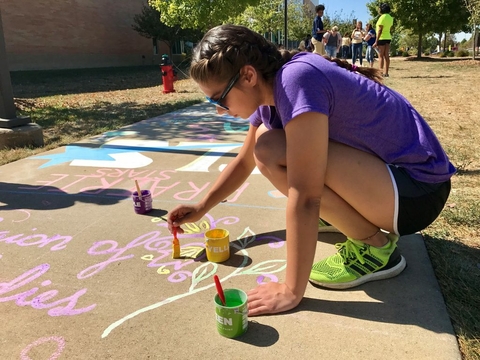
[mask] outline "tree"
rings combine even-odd
[[[255,6],[248,6],[243,13],[231,19],[232,23],[243,25],[259,33],[264,34],[268,33],[273,34],[279,31],[284,31],[284,0],[260,0],[259,4]],[[299,1],[290,1],[288,4],[288,39],[300,41],[304,39],[306,35],[311,33],[311,24],[314,17],[313,13],[309,11],[308,7]]]
[[[414,34],[418,35],[418,41],[417,56],[419,59],[422,55],[422,46],[423,36],[433,31],[437,24],[438,14],[438,8],[435,1],[429,0],[417,0],[414,2],[407,0],[395,0],[395,13],[402,26],[413,31]]]
[[[443,48],[447,49],[447,42],[449,38],[448,34],[454,34],[460,31],[468,31],[468,12],[465,6],[463,0],[436,0],[436,4],[439,10],[437,15],[437,19],[433,29],[434,32],[440,34],[439,41],[442,41],[442,34],[445,34]]]
[[[307,34],[311,34],[312,26],[314,15],[309,9],[307,5],[292,1],[289,5],[288,10],[288,38],[299,41],[304,40]]]
[[[171,26],[165,25],[160,19],[160,12],[150,6],[144,5],[140,14],[134,15],[134,23],[131,27],[142,36],[148,38],[161,41],[167,44],[170,50],[174,41],[184,40],[193,41],[200,39],[202,35],[200,31],[192,29],[182,29],[179,25]]]
[[[385,1],[382,0],[374,0],[372,1],[367,3],[366,5],[371,17],[373,17],[371,19],[372,25],[376,26],[375,25],[378,20],[380,16],[379,9],[380,5]],[[390,14],[395,18],[394,13]],[[395,23],[394,21],[394,25],[395,27]]]
[[[473,59],[475,59],[475,52],[476,48],[478,45],[478,37],[477,26],[480,22],[480,0],[464,0],[465,4],[466,7],[470,15],[469,22],[472,26],[473,30]]]
[[[255,6],[248,6],[243,13],[234,18],[230,19],[232,23],[244,25],[261,34],[270,33],[274,33],[278,31],[283,31],[284,19],[284,0],[260,0],[259,4]],[[304,39],[307,34],[311,34],[313,21],[315,14],[310,11],[308,7],[297,0],[288,2],[288,38],[294,40],[300,41]],[[340,34],[349,33],[353,30],[353,13],[346,18],[342,16],[342,12],[339,13],[335,12],[333,16],[324,15],[323,20],[325,29],[331,29],[334,25],[338,26]]]
[[[243,12],[237,16],[230,19],[230,22],[237,24],[246,26],[252,30],[262,34],[268,33],[272,34],[283,28],[284,23],[283,0],[260,0],[258,4],[254,6],[247,6]],[[292,19],[289,13],[289,24]]]
[[[334,26],[338,27],[339,31],[342,36],[346,34],[350,35],[355,27],[355,18],[353,12],[346,16],[343,15],[343,11],[340,11],[340,13],[335,12],[331,17],[328,13],[323,17],[324,23],[324,29],[330,29]]]
[[[399,42],[399,46],[406,49],[409,48],[417,48],[418,44],[418,35],[412,34],[411,30],[405,30],[400,37]],[[435,38],[432,33],[423,36],[422,42],[422,49],[423,49],[429,52],[437,46],[439,40]]]
[[[259,0],[237,0],[234,2],[222,0],[149,0],[149,5],[161,12],[161,18],[162,22],[169,26],[178,25],[183,28],[193,28],[198,29],[204,32],[213,27],[225,23],[229,19],[243,13],[248,5],[255,5],[259,3]]]
[[[418,35],[417,57],[421,57],[422,49],[423,37],[433,32],[439,33],[454,32],[464,29],[467,20],[465,9],[461,0],[391,0],[389,2],[392,8],[392,15],[402,28],[412,30],[413,34]],[[382,0],[375,0],[367,5],[373,16],[372,10],[378,7]],[[471,0],[475,2],[480,0]]]

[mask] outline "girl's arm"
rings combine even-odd
[[[379,29],[377,34],[376,37],[375,43],[373,45],[374,47],[378,46],[377,43],[381,36],[383,29],[383,25],[379,25],[378,27]]]
[[[330,36],[330,32],[326,32],[323,36],[322,39],[324,44],[326,45],[328,42],[328,40]]]
[[[318,222],[321,198],[323,190],[327,163],[328,145],[328,116],[318,113],[311,112],[302,114],[290,121],[285,128],[287,147],[286,155],[288,196],[286,218],[286,230],[287,262],[285,283],[268,282],[248,292],[248,308],[250,316],[287,311],[297,306],[303,297],[308,281],[315,253],[318,231]]]
[[[318,220],[327,164],[328,144],[328,119],[326,115],[311,112],[302,114],[289,122],[285,129],[287,145],[287,174],[288,194],[286,220],[287,238],[287,266],[285,283],[292,292],[301,299],[305,291],[313,262],[318,234]]]

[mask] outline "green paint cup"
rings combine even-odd
[[[224,307],[217,293],[214,298],[215,305],[217,329],[220,335],[230,338],[235,338],[245,333],[248,327],[248,318],[247,295],[244,291],[237,289],[225,289],[224,292],[226,304]]]

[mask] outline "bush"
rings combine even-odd
[[[454,57],[455,55],[455,53],[451,51],[444,51],[446,52],[442,52],[440,55],[440,57],[444,58],[445,57]]]
[[[407,51],[403,51],[402,54],[403,57],[409,57],[410,55]]]
[[[470,54],[468,50],[462,49],[458,51],[457,51],[455,55],[458,57],[466,57],[470,56]]]
[[[429,56],[431,54],[429,53],[431,52],[428,51],[424,52],[425,57],[426,56]]]

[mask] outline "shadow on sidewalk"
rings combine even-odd
[[[77,203],[86,203],[98,205],[112,205],[117,203],[122,200],[131,196],[130,192],[123,189],[93,189],[88,191],[70,194],[54,186],[36,186],[21,184],[0,182],[0,210],[16,210],[20,209],[39,210],[51,210],[71,207]]]

